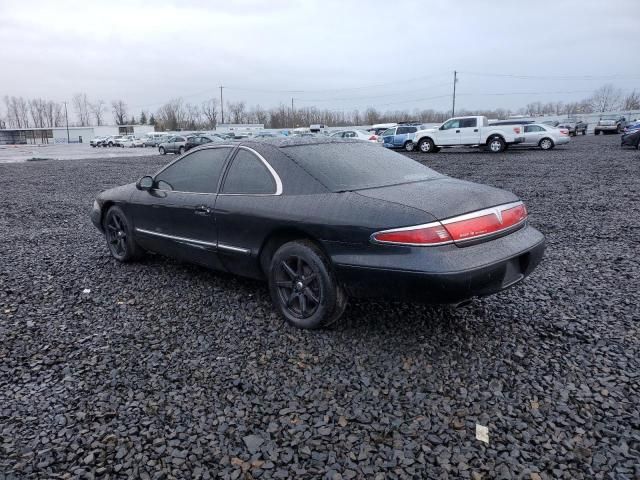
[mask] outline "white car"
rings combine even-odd
[[[136,138],[134,135],[124,135],[122,136],[117,141],[116,139],[115,145],[121,147],[134,147],[133,143]]]
[[[439,127],[420,130],[415,133],[414,142],[421,153],[436,153],[443,147],[476,146],[486,146],[491,153],[498,153],[504,151],[509,145],[521,143],[524,139],[522,125],[490,125],[487,118],[483,116],[452,117]]]
[[[557,145],[561,145],[569,143],[570,139],[569,130],[565,128],[556,128],[546,124],[524,124],[524,141],[516,145],[519,146],[533,147],[537,146],[543,150],[549,150],[553,148]]]
[[[337,138],[353,138],[359,140],[367,141],[372,142],[377,142],[378,136],[373,133],[368,132],[363,130],[354,129],[350,130],[344,130],[332,133],[330,137]]]

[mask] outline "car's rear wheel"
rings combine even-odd
[[[310,241],[302,240],[296,240],[284,244],[276,251],[271,260],[268,275],[270,293],[275,306],[288,323],[296,327],[306,329],[316,329],[330,325],[339,319],[346,307],[347,299],[346,295],[334,277],[330,263],[319,248]]]
[[[429,138],[424,138],[419,141],[418,146],[419,151],[423,153],[433,153],[435,149],[435,145],[433,141]]]
[[[406,143],[405,141],[404,147],[405,151],[410,152],[411,152],[414,150],[415,146],[413,142],[411,141],[407,141]]]
[[[542,138],[539,143],[539,147],[543,150],[549,150],[553,148],[554,146],[554,142],[549,138]]]
[[[617,133],[622,133],[622,129],[623,131],[622,125],[617,125],[617,130],[616,128]]]
[[[582,130],[582,135],[586,135],[587,131],[586,133],[586,128]]]
[[[594,135],[599,135],[600,133],[600,131],[598,130],[594,130]]]
[[[163,148],[165,147],[159,147],[159,152],[161,155],[165,155],[166,153],[165,149]]]
[[[112,257],[121,262],[126,262],[134,260],[140,257],[142,253],[141,249],[136,243],[133,237],[131,225],[121,208],[117,206],[112,206],[107,212],[104,218],[103,225],[105,236],[110,253]]]
[[[499,153],[505,150],[506,144],[502,138],[497,136],[490,138],[487,144],[488,148],[491,153]]]

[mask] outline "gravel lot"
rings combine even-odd
[[[32,162],[0,166],[0,478],[504,478],[640,478],[640,260],[640,154],[635,150],[620,150],[618,136],[572,138],[571,145],[548,152],[527,150],[495,155],[470,150],[411,156],[446,174],[513,190],[527,202],[532,223],[547,235],[548,249],[541,267],[523,284],[459,310],[393,303],[351,302],[341,324],[330,330],[309,332],[292,329],[274,315],[265,285],[152,256],[139,264],[121,265],[109,258],[104,240],[89,222],[88,213],[95,193],[153,171],[172,157],[148,157]],[[475,440],[475,424],[489,426],[489,444]]]

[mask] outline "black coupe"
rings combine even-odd
[[[90,216],[95,226],[105,234],[111,256],[123,262],[137,258],[147,250],[236,274],[267,280],[275,307],[289,323],[301,328],[316,328],[332,324],[342,315],[349,297],[383,296],[431,303],[460,304],[474,297],[492,294],[516,284],[532,272],[543,256],[544,236],[528,224],[526,206],[513,194],[503,190],[447,177],[405,156],[366,142],[317,138],[279,139],[208,145],[191,150],[156,173],[130,184],[99,193]]]

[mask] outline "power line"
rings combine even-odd
[[[608,75],[523,75],[499,73],[471,72],[463,71],[458,72],[470,75],[493,77],[503,77],[521,79],[552,79],[557,80],[564,79],[575,80],[579,79],[588,80],[594,80],[621,79],[625,78],[634,79],[640,78],[640,75],[624,75],[620,74]]]

